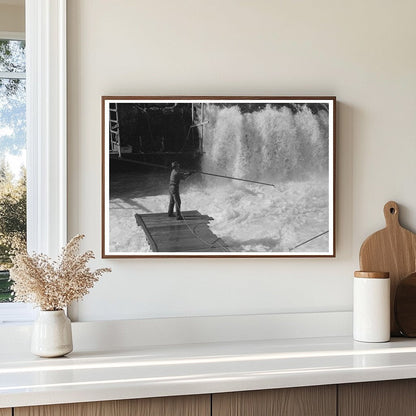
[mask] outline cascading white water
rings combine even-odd
[[[202,171],[251,180],[274,183],[275,187],[253,184],[203,175],[188,185],[190,194],[185,193],[184,198],[203,212],[208,212],[215,220],[210,227],[235,251],[286,252],[298,244],[329,229],[329,199],[328,190],[329,166],[328,111],[322,109],[315,113],[306,105],[288,106],[270,104],[254,111],[245,111],[238,105],[205,104],[204,120],[209,122],[204,125]],[[315,252],[324,252],[328,250],[328,234],[301,247],[296,251]],[[198,182],[199,189],[194,188]]]
[[[203,141],[204,155],[202,159],[202,168],[209,172],[256,180],[282,181],[289,180],[303,180],[314,176],[328,173],[328,114],[324,109],[315,114],[305,105],[295,110],[286,106],[279,107],[268,105],[262,109],[252,112],[242,112],[238,105],[228,106],[221,106],[213,104],[208,104],[205,109],[204,120],[209,122],[204,127]]]

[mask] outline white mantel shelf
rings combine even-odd
[[[321,338],[220,342],[179,345],[150,346],[106,351],[77,351],[64,358],[52,359],[37,358],[26,352],[0,353],[0,407],[15,407],[33,405],[183,395],[265,389],[411,378],[416,377],[416,340],[401,338],[392,339],[390,343],[370,344],[354,342],[349,336]]]

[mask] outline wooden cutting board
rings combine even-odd
[[[399,207],[397,203],[393,201],[388,201],[384,207],[384,214],[386,222],[386,228],[376,232],[368,237],[362,244],[359,257],[361,271],[378,271],[390,273],[391,287],[391,336],[397,336],[401,334],[394,318],[394,302],[397,287],[401,279],[416,271],[416,234],[412,233],[401,226],[399,220]]]

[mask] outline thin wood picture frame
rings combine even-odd
[[[185,257],[202,258],[335,257],[336,101],[335,96],[103,96],[101,100],[102,109],[102,258],[148,258]]]

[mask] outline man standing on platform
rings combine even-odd
[[[173,209],[175,205],[175,207],[177,220],[183,220],[180,208],[181,208],[181,200],[180,196],[179,187],[180,181],[188,178],[193,172],[180,172],[180,164],[176,161],[172,163],[172,171],[170,177],[169,189],[170,199],[168,213],[168,217],[173,217]]]

